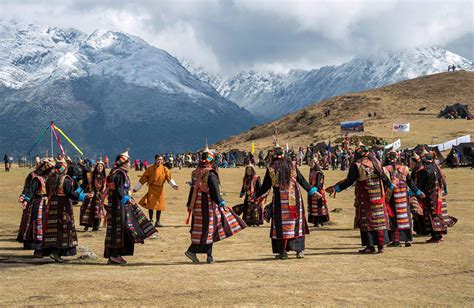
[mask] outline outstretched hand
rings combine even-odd
[[[335,190],[334,186],[331,186],[326,188],[326,191],[331,197],[332,195],[335,191]]]
[[[326,187],[326,192],[329,193],[329,196],[335,198],[336,198],[336,193],[335,186],[331,186],[327,188]]]

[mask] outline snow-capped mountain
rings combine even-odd
[[[226,80],[217,88],[221,95],[245,108],[258,118],[265,120],[271,120],[300,109],[308,105],[333,96],[375,88],[429,74],[447,71],[448,65],[456,65],[457,69],[474,70],[474,63],[460,56],[440,48],[432,47],[394,52],[384,52],[364,57],[357,57],[350,61],[339,66],[330,66],[308,71],[302,70],[292,70],[286,74],[250,71],[242,72]]]
[[[187,69],[191,74],[200,80],[210,84],[213,88],[217,90],[221,85],[224,79],[218,74],[209,72],[206,68],[201,65],[199,65],[191,59],[187,58],[181,58],[180,61],[181,65]]]
[[[253,116],[247,111],[221,96],[211,85],[194,77],[173,57],[165,51],[152,46],[140,38],[116,31],[98,30],[89,35],[74,29],[64,29],[20,24],[16,22],[0,22],[0,126],[2,133],[0,137],[0,147],[9,152],[25,152],[40,129],[53,120],[70,132],[72,138],[91,152],[103,151],[112,154],[128,146],[135,155],[150,155],[162,151],[181,151],[195,149],[202,146],[207,137],[210,143],[239,132],[255,123]]]

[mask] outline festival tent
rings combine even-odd
[[[324,142],[320,142],[318,143],[312,147],[313,154],[314,153],[316,153],[322,151],[327,150],[327,144]]]
[[[474,158],[474,142],[469,142],[467,143],[462,143],[452,148],[451,152],[449,154],[446,159],[447,163],[450,165],[453,160],[454,150],[456,149],[460,156],[459,164],[462,166],[468,166],[472,165],[472,162]]]
[[[446,159],[444,157],[439,150],[438,147],[431,147],[428,145],[424,144],[420,144],[413,148],[413,149],[419,156],[423,151],[423,149],[426,149],[430,151],[434,151],[436,153],[437,159],[441,162],[442,162]]]
[[[455,104],[446,106],[444,110],[440,112],[441,113],[437,116],[440,117],[449,118],[450,117],[452,113],[457,113],[458,118],[462,118],[464,119],[468,117],[472,119],[472,115],[469,111],[469,107],[467,105],[459,104],[461,103],[457,103]]]
[[[245,155],[246,153],[237,149],[233,149],[229,151],[228,154],[229,160],[232,155],[234,157],[236,165],[239,166],[243,166],[245,163]]]

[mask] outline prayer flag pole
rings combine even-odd
[[[50,133],[50,137],[51,153],[51,157],[54,157],[53,144],[53,133],[52,129],[53,131],[52,126],[53,122],[51,122],[50,126],[51,130]]]

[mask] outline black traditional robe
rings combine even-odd
[[[60,181],[56,191],[47,191],[48,201],[45,213],[44,234],[42,248],[42,255],[45,256],[55,253],[59,256],[71,256],[76,255],[76,247],[78,243],[74,220],[73,207],[71,200],[84,200],[85,195],[74,190],[74,180],[70,177],[66,175],[59,175]]]
[[[104,258],[133,255],[134,251],[134,243],[143,243],[145,239],[157,232],[155,228],[141,210],[138,205],[130,203],[129,188],[130,190],[130,182],[126,169],[118,168],[111,171],[108,179],[109,193],[109,203],[107,213],[107,228],[105,241]]]
[[[285,187],[276,182],[276,174],[271,165],[267,170],[262,185],[255,195],[256,199],[262,196],[273,187],[273,193],[272,204],[267,210],[271,219],[271,226],[270,237],[272,240],[272,247],[273,253],[283,253],[290,250],[301,252],[305,249],[305,234],[309,234],[309,231],[304,211],[304,207],[302,195],[298,184],[308,191],[312,188],[300,172],[298,168],[294,165],[291,171],[290,187]]]
[[[206,253],[212,256],[212,247],[213,243],[228,238],[239,232],[246,227],[245,222],[228,207],[220,205],[223,200],[220,193],[219,186],[219,179],[216,171],[209,167],[198,167],[192,174],[192,182],[193,186],[190,190],[186,207],[192,212],[191,233],[191,244],[187,251],[194,253]]]

